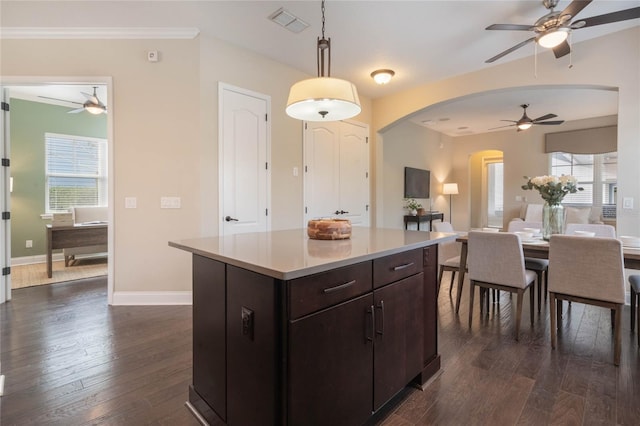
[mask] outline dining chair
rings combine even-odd
[[[619,240],[612,238],[585,238],[580,236],[556,234],[551,236],[549,246],[549,293],[551,332],[551,345],[555,350],[557,339],[557,330],[561,322],[562,314],[562,301],[566,300],[571,302],[584,303],[611,309],[614,332],[614,365],[619,365],[621,349],[621,314],[625,301],[624,270],[622,244]]]
[[[635,322],[637,319],[638,337],[638,344],[640,347],[640,275],[630,275],[629,278],[631,294],[631,330],[633,333],[635,326]]]
[[[438,255],[439,271],[437,292],[439,293],[444,271],[451,271],[451,276],[449,294],[451,297],[456,273],[459,272],[460,258],[460,253],[461,247],[460,243],[453,241],[438,244]],[[450,222],[437,222],[433,224],[435,232],[455,233]]]
[[[565,235],[574,235],[575,231],[594,232],[596,237],[601,237],[616,238],[616,232],[614,227],[610,225],[604,224],[590,224],[568,223],[565,229]]]
[[[470,283],[469,328],[472,324],[474,295],[476,286],[480,288],[480,304],[481,314],[484,304],[482,299],[488,300],[488,289],[507,291],[517,294],[515,335],[515,339],[519,341],[519,332],[522,314],[523,294],[532,285],[536,278],[536,274],[532,271],[525,269],[523,250],[519,236],[512,233],[492,233],[471,231],[468,237],[468,267]],[[530,289],[530,311],[531,327],[534,322],[534,294]]]
[[[542,259],[530,257],[525,257],[525,269],[530,270],[535,272],[537,276],[538,311],[539,313],[541,311],[542,299],[542,289],[543,283],[542,279],[544,275],[544,293],[545,301],[547,300],[548,282],[548,267],[549,263],[548,259]],[[516,232],[523,231],[527,228],[532,229],[542,229],[542,222],[529,222],[514,220],[509,223],[508,228],[508,232]]]

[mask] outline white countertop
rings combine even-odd
[[[168,242],[170,246],[282,280],[288,280],[405,251],[455,239],[457,234],[392,229],[353,227],[351,239],[342,240],[309,240],[305,229],[301,229],[256,233],[238,234],[229,236],[200,238]]]

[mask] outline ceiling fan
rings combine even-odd
[[[98,86],[94,86],[92,95],[82,92],[80,93],[85,96],[87,100],[84,103],[56,98],[44,96],[38,96],[41,98],[56,100],[75,104],[82,105],[82,107],[67,112],[70,113],[78,113],[86,110],[88,112],[95,115],[104,113],[105,114],[107,113],[107,109],[105,105],[98,99],[96,92]]]
[[[554,114],[547,114],[534,119],[528,118],[526,110],[528,106],[529,108],[529,104],[523,104],[519,106],[524,109],[523,115],[518,121],[510,120],[499,120],[501,121],[512,122],[513,124],[502,126],[492,128],[487,130],[494,130],[496,129],[516,126],[518,132],[529,129],[533,125],[559,125],[565,122],[564,120],[546,121],[547,120],[558,117]]]
[[[534,41],[544,47],[552,49],[556,58],[562,57],[570,53],[571,49],[567,39],[569,33],[574,30],[599,25],[640,18],[640,7],[633,8],[572,21],[578,13],[590,4],[592,0],[574,0],[562,11],[553,11],[560,0],[542,0],[542,3],[550,12],[539,19],[532,25],[504,24],[495,24],[488,26],[485,30],[534,31],[536,35],[508,49],[485,61],[485,63],[491,63],[516,50]]]

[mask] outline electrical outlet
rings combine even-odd
[[[33,248],[33,241],[31,240],[26,240],[25,248]]]

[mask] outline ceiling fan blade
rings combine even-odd
[[[526,40],[510,48],[491,58],[485,61],[485,63],[491,63],[524,46],[529,43],[534,41],[537,37],[533,37],[531,38]]]
[[[502,128],[511,127],[515,126],[517,124],[512,124],[510,125],[500,126],[488,129],[489,130],[493,130]],[[503,121],[505,120],[500,120]]]
[[[499,120],[502,121],[516,123],[518,122],[514,120],[506,120],[502,119],[504,120]]]
[[[601,15],[591,17],[580,20],[572,24],[572,29],[576,25],[576,29],[611,23],[623,21],[633,19],[640,18],[640,7],[633,8],[619,11]],[[579,26],[576,24],[582,24]]]
[[[559,120],[555,121],[551,121],[535,122],[532,124],[539,125],[558,125],[564,123],[564,120]]]
[[[48,99],[65,102],[70,103],[78,104],[79,105],[84,105],[80,102],[79,102],[67,100],[56,98],[44,96],[37,96],[40,98]]]
[[[561,12],[560,16],[564,16],[569,15],[571,20],[574,17],[588,5],[590,4],[592,0],[574,0]]]
[[[89,101],[95,104],[100,104],[100,102],[96,96],[82,92],[80,93],[85,96]]]
[[[83,112],[85,110],[83,106],[82,108],[80,108],[68,111],[68,113],[73,114]]]
[[[532,120],[535,124],[538,121],[548,120],[549,119],[557,117],[557,115],[555,114],[550,114],[552,113],[548,114],[547,114]]]
[[[494,24],[484,28],[487,30],[502,30],[525,31],[530,31],[534,29],[534,27],[530,25],[508,24]]]
[[[572,51],[571,50],[570,46],[566,40],[561,43],[561,44],[557,46],[552,49],[556,58],[560,58],[570,53]]]

